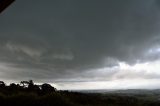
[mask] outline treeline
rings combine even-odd
[[[55,92],[56,90],[56,88],[55,88],[49,84],[47,83],[45,83],[41,85],[33,84],[35,83],[31,80],[27,81],[22,81],[18,84],[12,83],[11,84],[7,86],[3,81],[0,81],[0,93],[7,95],[10,95],[24,92],[25,94],[25,92],[28,93],[35,93],[39,95],[42,95]]]
[[[0,106],[72,106],[72,103],[68,101],[69,100],[65,97],[64,97],[62,92],[66,92],[64,91],[59,91],[54,87],[47,83],[46,83],[39,85],[36,84],[31,80],[27,81],[21,81],[21,82],[17,84],[18,83],[12,83],[8,85],[4,83],[6,82],[0,81]]]

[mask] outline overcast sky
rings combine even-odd
[[[52,83],[59,89],[118,89],[141,88],[146,88],[153,89],[160,88],[160,0],[44,0],[17,0],[0,15],[0,80],[3,80],[7,82],[33,79],[37,83],[45,82]]]

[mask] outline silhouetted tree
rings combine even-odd
[[[23,88],[27,88],[29,85],[29,81],[21,81],[20,84],[21,86],[22,84]]]
[[[28,89],[33,89],[34,88],[34,84],[32,80],[29,80],[28,83]]]
[[[15,89],[19,90],[23,88],[18,84],[12,83],[9,85],[10,90],[11,89]]]
[[[11,83],[9,87],[12,89],[17,89],[17,85],[15,83]]]
[[[49,84],[45,83],[41,85],[41,89],[43,93],[49,93],[57,91],[55,90],[57,89],[53,87]]]
[[[3,81],[0,81],[0,88],[4,88],[6,85]]]
[[[35,83],[31,80],[29,80],[28,83],[28,90],[34,92],[39,93],[40,91],[40,87],[38,85],[34,84]]]
[[[20,84],[11,83],[8,87],[9,91],[12,93],[18,92],[22,89],[19,88],[22,88],[18,85]]]

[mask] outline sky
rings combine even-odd
[[[58,89],[156,89],[160,88],[160,11],[160,0],[44,0],[17,0],[0,15],[0,80],[8,82],[18,82],[22,80],[27,80],[31,79],[38,83],[43,83],[45,82],[53,84]]]

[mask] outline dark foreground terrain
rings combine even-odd
[[[143,91],[143,90],[118,91],[103,93],[93,93],[87,92],[89,93],[84,92],[82,93],[78,92],[60,91],[56,90],[55,88],[48,84],[37,85],[33,83],[32,79],[31,81],[23,81],[22,80],[20,84],[15,84],[13,83],[8,86],[6,86],[4,82],[0,81],[0,106],[160,106],[160,95],[159,90],[150,91],[150,90]]]

